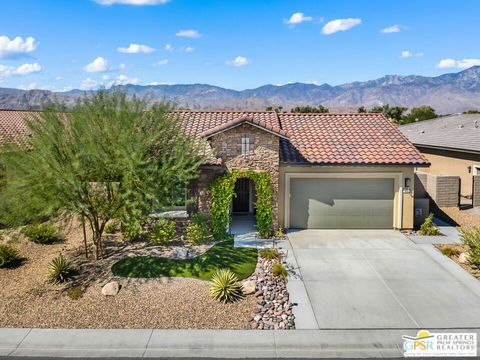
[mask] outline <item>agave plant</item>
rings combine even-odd
[[[71,262],[66,259],[61,253],[60,255],[53,259],[50,263],[48,269],[47,280],[52,283],[59,283],[67,281],[72,275],[73,271],[73,266]]]
[[[211,281],[210,293],[216,300],[225,303],[237,301],[243,297],[243,294],[237,277],[231,270],[227,269],[218,269],[213,275]]]

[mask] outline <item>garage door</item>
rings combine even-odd
[[[367,179],[297,178],[290,178],[290,228],[316,228],[349,229],[381,229],[393,227],[394,185],[394,179]]]

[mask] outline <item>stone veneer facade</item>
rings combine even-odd
[[[249,124],[244,124],[214,135],[209,139],[211,146],[214,150],[217,158],[221,158],[223,163],[220,171],[210,167],[205,166],[193,187],[193,192],[197,200],[197,210],[208,214],[211,206],[210,189],[211,184],[215,177],[225,171],[242,170],[247,170],[262,171],[270,173],[272,177],[272,196],[273,224],[274,228],[278,228],[278,188],[279,166],[279,137],[267,131],[258,128]],[[243,137],[248,137],[250,144],[250,154],[246,155],[242,155],[242,146],[241,142]]]

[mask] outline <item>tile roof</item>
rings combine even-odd
[[[254,121],[263,123],[268,127],[281,129],[276,112],[258,111],[188,111],[176,111],[173,113],[178,119],[184,128],[186,133],[190,135],[199,136],[203,133],[216,127],[239,119],[248,118]]]
[[[413,143],[419,146],[455,149],[464,151],[480,153],[480,114],[458,114],[419,122],[405,125],[399,127],[405,136]]]
[[[281,153],[282,161],[286,163],[305,163],[327,165],[428,165],[428,161],[423,156],[388,119],[381,114],[372,114],[368,113],[350,114],[315,113],[306,114],[300,113],[281,113],[279,117],[282,128],[290,134],[289,141],[281,141]]]
[[[288,137],[288,133],[282,129],[277,126],[273,126],[264,122],[260,120],[248,117],[239,117],[239,118],[223,123],[205,131],[200,134],[201,137],[209,137],[213,135],[233,128],[246,123],[261,128],[274,134],[281,137]]]
[[[282,136],[280,140],[280,162],[291,164],[341,165],[407,165],[424,166],[429,164],[423,156],[393,124],[381,114],[327,114],[281,113],[262,111],[175,111],[170,114],[176,117],[186,134],[199,138],[244,122],[250,122]],[[14,141],[19,144],[27,144],[29,133],[24,119],[33,113],[29,111],[0,110],[0,144]],[[218,158],[208,162],[219,164]],[[211,148],[205,150],[211,153]]]
[[[0,144],[14,143],[20,145],[26,145],[30,136],[30,132],[26,124],[25,119],[30,117],[36,112],[24,110],[0,110]]]

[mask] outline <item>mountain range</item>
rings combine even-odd
[[[348,83],[335,86],[327,84],[290,83],[285,85],[265,85],[254,89],[234,90],[206,84],[148,85],[118,85],[112,88],[125,92],[130,96],[146,97],[152,101],[166,100],[175,102],[178,107],[191,109],[262,110],[269,106],[282,106],[286,110],[299,105],[310,105],[317,106],[321,104],[335,111],[351,111],[360,106],[370,107],[383,104],[399,105],[410,108],[421,105],[430,105],[440,114],[460,112],[480,108],[480,66],[475,66],[456,73],[445,74],[437,77],[388,75],[375,80]],[[0,88],[0,108],[21,109],[38,109],[56,99],[70,106],[81,96],[91,93],[76,89],[66,92],[53,92],[46,90],[25,90],[6,88]]]

